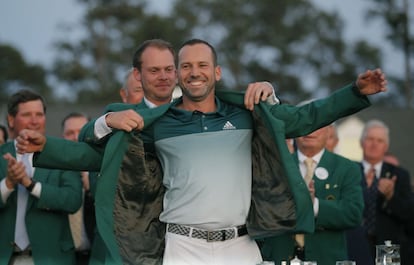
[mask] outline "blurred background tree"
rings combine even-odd
[[[51,90],[46,81],[46,70],[41,65],[31,64],[27,63],[19,51],[15,48],[9,45],[4,45],[0,44],[0,99],[0,103],[5,103],[9,95],[23,88],[29,88],[43,95],[47,101],[52,101],[53,99]]]
[[[412,80],[411,76],[413,76],[411,64],[413,59],[414,41],[414,37],[410,33],[409,0],[372,0],[373,4],[373,8],[367,11],[367,19],[376,18],[384,21],[387,32],[386,37],[389,42],[392,43],[395,48],[402,51],[404,58],[404,66],[405,68],[404,79],[396,76],[389,76],[390,81],[395,85],[396,90],[394,92],[394,97],[399,97],[405,107],[409,108],[413,106],[413,95]]]
[[[169,41],[178,49],[181,43],[191,38],[201,38],[207,40],[216,47],[219,57],[219,64],[223,67],[224,75],[219,87],[243,90],[249,82],[264,80],[272,82],[281,97],[292,103],[296,103],[310,97],[321,97],[355,79],[357,74],[366,69],[379,67],[383,65],[381,54],[381,43],[375,45],[359,39],[353,43],[345,42],[343,34],[344,21],[337,13],[320,10],[309,0],[266,0],[251,2],[243,0],[171,0],[171,11],[165,14],[150,11],[151,0],[132,1],[128,0],[75,0],[86,9],[81,25],[84,32],[83,36],[74,42],[70,37],[76,25],[67,25],[61,28],[67,37],[56,40],[55,47],[58,52],[51,69],[37,69],[43,81],[43,94],[57,96],[47,85],[49,80],[54,80],[53,84],[70,92],[71,100],[81,104],[99,102],[100,105],[119,100],[118,90],[125,72],[131,65],[132,56],[136,48],[142,41],[152,38],[161,38]],[[374,101],[384,105],[400,105],[408,96],[396,89],[385,97],[374,97]],[[376,11],[369,13],[368,17],[374,14],[384,19],[388,18],[386,5],[392,6],[391,0],[372,0]],[[403,42],[401,26],[390,27],[390,39],[396,41],[396,46]],[[394,77],[389,77],[392,87],[399,87],[405,81]],[[0,74],[0,80],[17,78],[3,71]],[[19,64],[8,64],[9,71],[15,70],[19,74]],[[412,48],[412,39],[406,36],[407,45]],[[407,19],[409,17],[397,16],[397,21]],[[379,2],[384,2],[384,8],[376,7]],[[2,90],[1,93],[9,94],[10,89]],[[24,77],[17,77],[23,81]]]

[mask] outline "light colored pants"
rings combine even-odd
[[[224,241],[212,242],[208,242],[205,240],[193,238],[168,232],[167,232],[165,237],[166,239],[166,246],[164,254],[163,265],[254,265],[260,263],[262,260],[261,254],[256,242],[247,235]]]
[[[32,256],[24,255],[20,256],[13,256],[10,260],[9,264],[7,265],[34,265],[34,262]]]

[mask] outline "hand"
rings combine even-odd
[[[142,130],[144,126],[144,121],[142,117],[138,113],[133,110],[124,110],[126,111],[112,112],[108,113],[105,117],[106,124],[110,127],[116,129],[123,130],[129,132],[135,129],[136,130]]]
[[[274,91],[273,88],[269,82],[256,82],[254,83],[250,83],[248,86],[245,94],[244,103],[247,109],[253,111],[254,107],[254,105],[259,103],[261,101],[266,101],[269,96],[273,95]]]
[[[17,151],[17,152],[21,154],[28,153],[39,152],[43,150],[44,146],[46,143],[46,137],[42,134],[38,132],[33,130],[23,129],[19,134],[16,139],[17,145],[16,143]]]
[[[397,177],[398,176],[394,176],[390,179],[386,178],[380,178],[378,181],[378,183],[377,188],[379,192],[383,194],[387,201],[391,200],[392,196],[393,198],[395,184]]]
[[[387,81],[385,77],[384,73],[382,73],[381,69],[376,69],[374,70],[367,70],[366,72],[359,75],[356,81],[356,85],[359,90],[360,94],[364,95],[368,95],[375,94],[381,92],[385,92],[387,89],[386,84],[387,86]]]
[[[8,161],[6,180],[6,186],[10,189],[14,188],[18,183],[22,183],[25,178],[28,179],[25,168],[24,164],[22,162],[18,162],[15,157],[14,157],[9,153],[3,154],[3,158]]]

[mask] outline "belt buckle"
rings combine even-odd
[[[207,231],[207,242],[212,242],[216,241],[214,238],[214,232],[216,231]]]

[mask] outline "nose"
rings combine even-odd
[[[200,72],[198,67],[196,66],[195,66],[191,68],[191,73],[190,71],[191,75],[192,76],[198,76]]]
[[[34,124],[38,123],[40,120],[40,118],[35,114],[36,115],[31,115],[30,120],[31,123]]]
[[[164,80],[168,78],[167,72],[164,70],[160,71],[161,75],[160,73],[160,77],[163,81]]]

